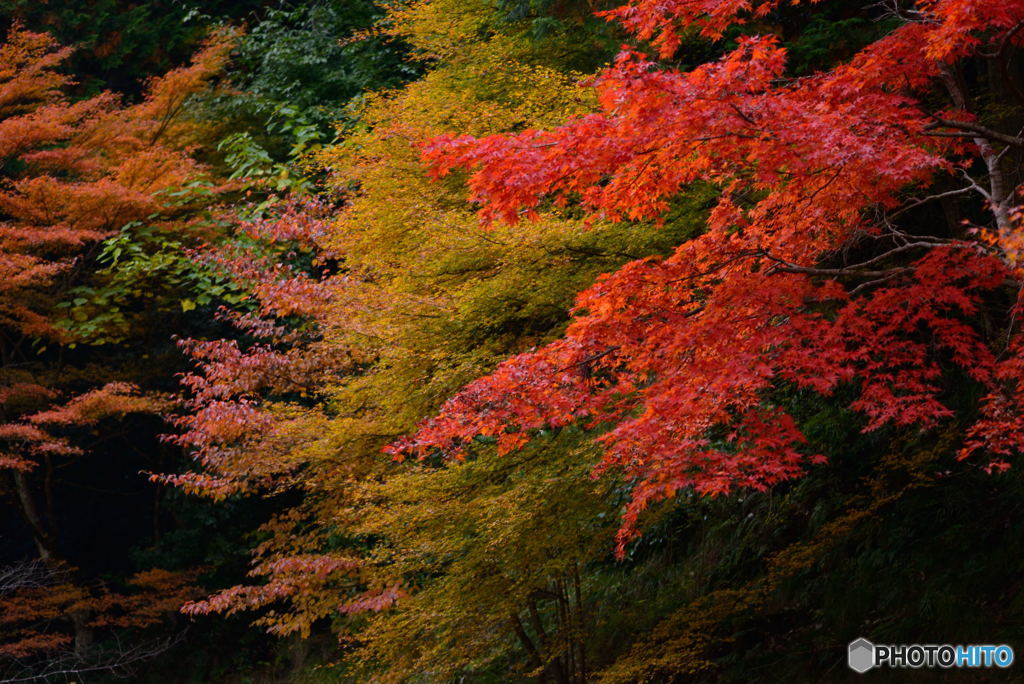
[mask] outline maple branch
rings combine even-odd
[[[867,281],[858,285],[851,290],[848,295],[853,296],[869,288],[889,281],[901,274],[899,273],[893,273],[891,275]]]
[[[717,272],[740,260],[764,255],[764,251],[758,249],[739,252],[708,270],[691,274],[684,277],[675,279],[668,281],[669,284],[673,284],[690,281],[695,279],[702,278]]]
[[[968,174],[966,170],[960,169],[961,174],[970,184],[970,188],[983,196],[987,201],[992,202],[993,200],[992,195],[987,190],[977,183],[975,179]]]
[[[914,269],[907,267],[900,267],[879,271],[858,271],[848,268],[831,269],[825,268],[804,267],[768,256],[772,261],[777,261],[780,265],[774,268],[773,272],[795,273],[813,275],[840,277],[845,276],[887,279]]]
[[[934,114],[928,115],[936,121],[924,127],[927,135],[934,137],[967,137],[974,138],[978,136],[1014,147],[1024,148],[1024,138],[1003,133],[974,122],[945,119]],[[957,128],[960,132],[931,132],[939,128]]]
[[[974,245],[951,242],[933,242],[920,241],[902,245],[863,262],[839,268],[804,267],[773,256],[767,252],[763,252],[764,257],[780,265],[773,268],[774,272],[796,273],[836,277],[864,277],[873,279],[856,287],[849,292],[852,295],[870,287],[890,280],[895,277],[916,270],[910,266],[892,268],[884,270],[859,270],[866,266],[872,265],[890,257],[895,254],[917,248],[926,248],[943,247],[965,249],[973,249]],[[1003,285],[1018,286],[1018,282],[1008,278]]]
[[[960,171],[968,180],[988,201],[1000,233],[1007,234],[1013,229],[1010,213],[1012,194],[1000,164],[1006,150],[997,154],[991,144],[992,138],[983,133],[991,129],[969,122],[963,122],[973,127],[965,130],[974,130],[978,133],[972,138],[988,171],[988,192],[984,191],[964,170]],[[961,110],[968,111],[967,98],[964,88],[958,80],[956,75],[948,65],[943,65],[940,72],[943,81],[955,105]],[[1013,147],[1024,147],[1024,139],[1019,136],[1005,136],[1012,140],[1020,140],[1019,144],[1006,143]],[[933,114],[929,115],[941,124],[946,120]]]
[[[621,348],[619,347],[621,346],[615,345],[606,350],[571,364],[560,370],[564,372],[579,366],[585,366],[613,353]]]
[[[907,22],[920,23],[924,20],[924,14],[920,11],[902,7],[897,0],[878,0],[880,1],[866,7],[866,9],[877,9],[881,10],[878,16],[873,20],[877,23],[889,19],[896,19]]]
[[[976,188],[969,186],[958,188],[958,189],[931,195],[919,199],[891,214],[887,217],[890,221],[909,211],[925,204],[929,202],[972,192]]]
[[[805,273],[809,275],[820,275],[870,277],[878,281],[886,281],[897,275],[914,269],[909,266],[899,266],[882,270],[860,270],[865,266],[876,264],[896,254],[915,249],[930,249],[936,247],[958,247],[953,243],[937,243],[920,241],[913,243],[907,243],[864,261],[839,268],[822,268],[811,266],[804,266],[773,256],[766,251],[761,251],[764,257],[778,264],[772,270],[785,273]]]
[[[741,118],[755,128],[758,127],[758,123],[749,115],[740,109],[738,105],[734,103],[730,102],[729,105]]]
[[[780,265],[773,269],[778,272],[801,273],[811,275],[836,276],[849,276],[885,279],[913,270],[911,267],[899,267],[883,270],[860,270],[865,267],[873,265],[890,257],[895,254],[919,248],[932,248],[940,246],[958,246],[954,243],[939,243],[924,241],[918,241],[896,247],[872,258],[857,264],[836,268],[805,267],[776,257],[765,251],[761,251],[764,257]]]
[[[846,267],[844,267],[854,269],[874,264],[887,258],[894,254],[917,248],[930,248],[942,246],[952,246],[952,243],[942,241],[938,242],[924,241],[919,241],[912,243],[908,243],[892,249],[884,253],[860,263]]]

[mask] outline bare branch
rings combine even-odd
[[[16,671],[9,670],[5,673],[0,673],[0,684],[19,684],[25,682],[44,682],[59,678],[65,681],[68,677],[86,674],[107,673],[119,678],[127,678],[132,677],[140,663],[159,656],[184,641],[188,630],[183,630],[170,637],[148,641],[127,648],[118,640],[113,648],[83,656],[68,651],[58,656],[51,656],[45,664],[19,666]]]
[[[0,597],[25,589],[37,588],[54,585],[60,579],[63,572],[52,565],[39,559],[35,559],[0,567]]]
[[[956,196],[974,191],[974,187],[966,186],[958,189],[931,195],[919,199],[889,215],[887,219],[892,220],[903,214],[927,203],[945,198]]]
[[[868,266],[874,265],[896,254],[915,249],[928,249],[942,246],[965,248],[969,245],[960,245],[956,243],[938,242],[920,240],[901,245],[865,261],[859,263],[837,268],[822,268],[801,266],[774,256],[766,252],[762,253],[764,257],[776,263],[775,271],[782,272],[839,277],[855,277],[879,279],[888,279],[905,272],[912,271],[912,267],[898,267],[882,270],[863,270]]]
[[[939,137],[967,137],[971,138],[982,137],[991,141],[998,142],[1015,147],[1024,148],[1024,138],[1006,134],[975,122],[945,119],[934,114],[928,115],[936,121],[925,127],[924,131],[929,131],[928,135]],[[958,129],[958,132],[931,132],[939,128],[951,128]]]

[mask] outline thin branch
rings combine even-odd
[[[935,121],[924,128],[928,135],[939,137],[981,137],[1015,147],[1024,148],[1024,138],[1010,135],[1000,132],[978,123],[974,122],[945,119],[934,114],[929,114]],[[946,132],[931,132],[939,128],[950,128],[959,129],[960,133]]]
[[[0,679],[0,684],[16,684],[44,680],[59,677],[79,676],[84,674],[106,672],[116,677],[131,677],[134,672],[134,666],[164,653],[183,641],[187,630],[184,630],[172,637],[143,643],[124,650],[119,643],[116,653],[107,654],[107,658],[92,662],[85,658],[71,653],[50,662],[42,669],[31,672],[30,668],[26,668],[20,673]]]
[[[969,186],[958,189],[932,195],[919,199],[891,214],[887,218],[891,220],[905,213],[932,201],[968,193],[974,191],[974,187]]]
[[[884,279],[890,278],[913,269],[909,267],[899,267],[883,270],[863,270],[864,268],[878,263],[896,254],[915,249],[940,247],[940,246],[965,248],[969,245],[960,245],[956,243],[917,241],[896,247],[872,258],[862,262],[838,268],[828,268],[806,267],[776,257],[765,251],[761,255],[779,265],[773,270],[781,272],[798,273],[813,275],[858,277]]]
[[[779,260],[780,265],[774,268],[773,272],[797,273],[802,274],[841,277],[859,277],[887,279],[903,273],[909,272],[914,269],[907,267],[900,267],[878,271],[858,271],[845,268],[835,269],[804,267]]]
[[[983,196],[983,197],[990,202],[994,202],[991,193],[978,184],[976,180],[967,173],[967,171],[961,168],[959,171],[964,178],[969,182],[971,188]]]

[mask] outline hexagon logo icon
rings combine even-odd
[[[863,638],[860,638],[850,643],[848,649],[848,664],[851,669],[858,673],[862,674],[874,667],[874,644]]]

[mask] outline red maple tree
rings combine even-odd
[[[857,392],[850,406],[866,416],[865,431],[894,426],[924,429],[953,414],[942,398],[950,366],[987,389],[982,418],[971,431],[962,456],[983,452],[996,467],[1024,448],[1021,340],[1013,325],[1020,303],[1001,307],[1003,336],[986,336],[980,310],[1000,301],[999,289],[1018,286],[1018,271],[1009,251],[1016,231],[1014,178],[1009,161],[1024,148],[1024,139],[986,124],[972,111],[963,69],[972,59],[1005,63],[1008,47],[1024,43],[1024,1],[927,0],[895,13],[899,27],[832,70],[797,79],[786,74],[786,51],[773,36],[745,36],[721,58],[686,72],[666,66],[626,45],[613,65],[595,79],[601,110],[555,129],[482,138],[447,136],[426,144],[423,155],[438,178],[456,169],[470,170],[469,186],[484,220],[515,222],[546,204],[578,203],[602,220],[658,219],[691,183],[711,183],[722,191],[704,232],[667,258],[636,261],[601,279],[577,298],[574,319],[562,340],[504,362],[493,374],[466,387],[416,433],[389,448],[397,455],[435,452],[461,458],[477,435],[496,436],[501,452],[519,447],[537,430],[578,423],[608,428],[598,439],[608,448],[600,470],[617,467],[636,483],[620,535],[620,549],[636,532],[637,518],[649,504],[687,487],[712,496],[740,487],[761,489],[802,474],[808,463],[821,461],[773,391],[785,385],[829,395],[847,384]],[[635,0],[606,14],[643,39],[652,39],[663,58],[674,54],[684,30],[719,39],[727,27],[776,9],[781,1]],[[978,226],[953,225],[936,231],[911,230],[901,221],[932,201],[974,194],[988,208],[990,239],[980,239]]]

